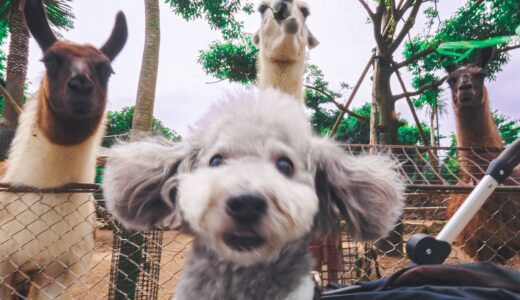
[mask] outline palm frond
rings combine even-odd
[[[63,29],[68,30],[73,28],[73,21],[75,17],[70,6],[71,0],[44,0],[44,3],[50,24],[58,29]]]
[[[68,30],[73,28],[73,21],[75,17],[72,11],[70,4],[73,0],[43,0],[50,24],[57,30]],[[0,21],[7,21],[9,17],[12,6],[13,0],[5,0],[0,3]]]

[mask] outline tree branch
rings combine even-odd
[[[373,64],[375,57],[376,50],[375,47],[372,51],[372,54],[358,80],[344,106],[345,109],[341,111],[334,124],[329,134],[329,136],[334,136],[337,131],[342,120],[345,114],[346,109],[348,109],[353,100],[365,78],[370,68]]]
[[[499,50],[498,49],[498,53],[508,52],[509,51],[517,49],[520,49],[520,44],[518,45],[508,46],[503,48]]]
[[[327,92],[317,87],[310,85],[305,84],[305,87],[316,91],[324,95],[328,98],[329,102],[333,103],[337,108],[343,112],[345,112],[361,120],[368,122],[369,120],[370,119],[366,117],[358,114],[346,108],[341,104],[337,102],[333,96]]]
[[[224,78],[222,78],[224,79],[220,79],[215,81],[207,82],[204,83],[206,84],[216,84],[222,82],[229,79]]]
[[[392,17],[395,23],[396,22],[398,21],[398,13],[396,5],[396,1],[395,0],[391,0],[390,3],[390,9]]]
[[[415,23],[415,21],[421,6],[422,5],[424,0],[415,0],[415,2],[413,5],[412,10],[409,15],[403,26],[403,27],[397,36],[392,43],[391,43],[389,48],[390,52],[392,52],[396,50],[402,42],[408,33]]]
[[[383,36],[382,29],[382,24],[385,8],[385,3],[384,1],[380,1],[379,5],[377,6],[376,11],[373,18],[373,28],[374,36],[377,46],[379,50],[380,54],[385,55],[388,51],[388,47],[385,43],[384,34]]]
[[[21,109],[17,102],[16,102],[10,94],[4,87],[4,86],[0,84],[0,93],[3,97],[4,95],[5,103],[9,105],[17,115],[20,115],[21,111]]]
[[[407,103],[410,109],[418,130],[420,136],[423,141],[423,144],[427,147],[431,146],[428,145],[425,133],[424,133],[423,129],[412,102],[409,96],[406,96]],[[403,79],[398,69],[395,72],[398,80],[404,93],[404,94],[408,94]],[[446,184],[446,182],[442,176],[438,172],[435,167],[432,166],[432,170],[438,179],[440,179],[443,184]],[[433,152],[431,148],[427,148],[428,154],[433,161],[437,161],[437,155]],[[432,127],[431,130],[435,130]]]
[[[392,100],[397,101],[403,98],[416,96],[421,94],[425,91],[429,89],[436,88],[443,84],[447,78],[447,76],[445,76],[438,81],[428,84],[422,86],[416,90],[411,92],[407,92],[400,94],[394,96]],[[397,69],[396,72],[398,72]]]
[[[367,12],[371,20],[374,21],[374,17],[375,15],[374,13],[369,6],[364,0],[358,0],[363,7]]]
[[[402,17],[406,11],[410,8],[413,3],[413,0],[405,0],[400,2],[397,8],[398,12],[400,15]]]
[[[409,58],[401,62],[397,63],[394,64],[394,69],[399,69],[408,65],[413,62],[418,60],[430,54],[435,52],[437,49],[431,46],[426,49],[422,51],[417,53]]]

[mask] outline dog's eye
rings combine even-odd
[[[283,158],[278,159],[276,163],[276,168],[283,174],[289,177],[291,177],[292,176],[294,172],[294,168],[293,164],[291,160],[285,157],[281,157]]]
[[[224,158],[219,154],[215,154],[210,160],[209,165],[212,167],[217,167],[224,163]]]

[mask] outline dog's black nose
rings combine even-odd
[[[241,195],[228,199],[227,204],[227,213],[237,222],[244,225],[253,225],[260,221],[261,217],[266,213],[267,209],[267,204],[265,200],[262,196],[256,195]]]

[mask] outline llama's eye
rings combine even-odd
[[[105,63],[101,63],[96,66],[96,71],[100,79],[100,81],[104,84],[106,84],[110,76],[114,73],[112,68],[110,64]]]
[[[57,75],[60,68],[61,61],[59,57],[55,54],[51,52],[48,53],[40,60],[44,63],[47,73],[50,77],[54,77]]]
[[[209,165],[212,167],[217,167],[223,164],[224,162],[224,158],[219,154],[215,154],[210,160]]]
[[[305,18],[307,18],[310,14],[310,13],[309,9],[305,7],[301,7],[300,10],[304,17]]]
[[[283,158],[279,158],[276,163],[276,168],[283,174],[288,177],[291,177],[294,173],[294,166],[291,160],[285,157],[281,157]]]
[[[263,4],[258,7],[258,11],[262,14],[269,8],[269,6],[265,4]]]
[[[448,78],[448,79],[447,81],[450,86],[452,86],[456,84],[457,80],[458,79],[451,77],[453,78]]]
[[[477,80],[481,80],[485,79],[486,75],[485,73],[477,73],[476,75],[475,73],[475,77]]]

